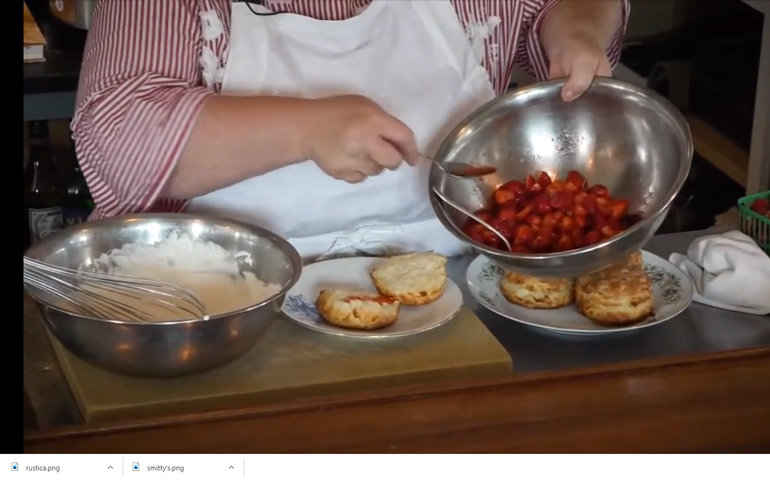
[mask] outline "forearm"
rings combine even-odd
[[[622,26],[623,10],[622,0],[560,0],[559,4],[554,7],[544,18],[540,32],[540,41],[545,51],[550,52],[559,45],[568,37],[583,36],[596,39],[604,49],[609,47],[618,29]]]
[[[210,98],[202,108],[164,193],[169,198],[185,199],[194,198],[299,161],[303,160],[300,126],[309,100],[272,96],[246,97],[217,95]]]

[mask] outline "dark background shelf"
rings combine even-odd
[[[83,49],[85,44],[86,32],[59,21],[50,14],[47,0],[24,0],[30,10],[46,38],[45,61],[37,63],[25,63],[23,67],[24,87],[24,95],[67,92],[73,92],[77,89]]]

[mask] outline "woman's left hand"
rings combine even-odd
[[[564,39],[560,46],[550,53],[550,68],[549,79],[564,78],[569,78],[561,91],[562,98],[566,101],[572,101],[584,93],[590,86],[596,76],[612,77],[612,69],[605,51],[600,42],[588,35],[576,34]]]
[[[606,51],[611,44],[616,33],[623,23],[623,3],[619,0],[560,0],[545,17],[540,28],[540,41],[550,62],[549,79],[564,78],[568,79],[560,95],[566,101],[571,101],[577,98],[587,90],[596,76],[612,76],[612,69]]]

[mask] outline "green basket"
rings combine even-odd
[[[770,254],[770,219],[760,215],[749,208],[754,201],[761,198],[770,199],[770,191],[763,192],[744,197],[738,200],[738,206],[741,218],[741,230],[752,238],[766,253]]]

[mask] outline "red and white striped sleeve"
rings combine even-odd
[[[178,210],[184,207],[184,201],[164,201],[157,205],[158,200],[176,165],[199,112],[205,102],[214,92],[201,85],[199,62],[201,45],[198,0],[132,0],[99,2],[95,11],[84,54],[76,108],[72,126],[77,155],[96,205],[92,218],[158,210]]]
[[[546,16],[561,0],[525,0],[525,10],[537,10],[530,25],[524,29],[522,41],[518,47],[516,62],[529,73],[533,75],[539,80],[547,80],[549,75],[549,62],[540,42],[540,28],[543,20]],[[630,0],[622,0],[622,22],[620,27],[616,32],[607,51],[608,59],[613,69],[617,64],[620,58],[622,42],[627,28],[630,9]]]

